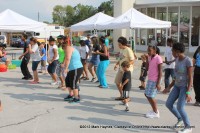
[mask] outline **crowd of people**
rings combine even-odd
[[[55,38],[51,37],[48,39],[49,44],[39,43],[35,37],[30,38],[30,43],[27,43],[27,35],[24,33],[21,39],[25,42],[23,53],[18,59],[22,59],[21,67],[21,71],[24,77],[21,79],[28,80],[32,80],[30,84],[37,84],[40,82],[38,74],[38,67],[41,61],[41,73],[49,73],[52,79],[51,85],[58,85],[58,87],[64,90],[68,90],[69,94],[63,99],[71,103],[76,103],[80,102],[80,89],[79,84],[81,80],[90,80],[89,72],[92,77],[91,82],[99,83],[99,88],[109,88],[106,77],[106,71],[110,63],[109,58],[110,58],[109,51],[109,41],[106,36],[97,37],[88,35],[86,40],[82,40],[76,33],[72,41],[73,47],[70,43],[70,39],[66,41],[66,37],[61,35],[57,37],[57,44]],[[164,78],[165,88],[162,92],[165,94],[170,92],[168,99],[166,101],[166,106],[177,119],[177,123],[175,124],[175,128],[184,126],[183,130],[179,131],[179,133],[188,133],[192,131],[189,118],[184,108],[186,102],[191,102],[191,95],[190,95],[192,86],[194,87],[196,103],[193,105],[200,106],[200,86],[199,82],[200,78],[200,46],[194,54],[193,60],[184,54],[185,50],[185,46],[181,43],[173,43],[173,40],[169,38],[167,41],[167,45],[165,53],[165,59],[163,62],[159,48],[155,45],[148,45],[147,54],[143,54],[141,57],[142,62],[141,69],[141,74],[137,77],[141,82],[141,86],[138,87],[144,91],[145,96],[153,109],[146,114],[146,118],[159,118],[160,116],[156,100],[157,91],[161,91],[161,84],[163,72],[163,64],[165,64]],[[128,40],[124,37],[118,37],[118,46],[120,50],[119,58],[114,67],[117,73],[114,81],[119,91],[119,97],[116,97],[115,100],[120,100],[125,107],[125,111],[129,111],[130,92],[132,84],[131,78],[134,68],[134,64],[136,57],[132,49],[128,45]],[[8,61],[3,55],[3,50],[0,46],[0,60],[6,62]],[[32,60],[32,65],[33,77],[29,71],[28,64],[31,58]],[[173,106],[177,100],[177,107]],[[193,76],[193,65],[194,67],[194,79]],[[170,84],[170,76],[172,80]],[[146,81],[147,76],[148,80]]]

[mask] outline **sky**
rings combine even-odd
[[[40,15],[40,21],[47,21],[52,22],[52,15],[53,7],[56,5],[61,5],[65,6],[68,5],[75,6],[80,3],[84,5],[91,5],[95,7],[97,7],[103,2],[109,0],[0,0],[0,12],[1,12],[7,9],[10,9],[22,15],[35,20],[38,20],[38,11]]]

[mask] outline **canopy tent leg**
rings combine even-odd
[[[135,28],[133,31],[134,43],[133,44],[135,54],[136,52],[136,35]]]

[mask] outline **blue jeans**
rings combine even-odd
[[[190,125],[189,119],[186,112],[185,111],[184,106],[185,108],[186,99],[186,95],[187,87],[180,87],[174,86],[174,87],[170,94],[169,95],[169,96],[166,102],[166,107],[176,116],[178,120],[183,120],[184,124],[186,128],[191,126]],[[176,108],[174,105],[174,104],[177,99],[178,99],[177,106]]]
[[[169,68],[165,69],[165,88],[167,88],[168,87],[170,83],[169,84],[170,80],[169,82],[170,75],[171,76],[173,80],[175,76],[175,70],[173,69],[167,69]]]
[[[110,61],[108,60],[104,60],[106,61],[100,61],[100,62],[97,68],[97,76],[101,86],[105,88],[109,87],[108,86],[106,78],[105,73],[107,69],[109,64],[110,64]]]

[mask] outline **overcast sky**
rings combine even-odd
[[[69,5],[74,6],[80,3],[86,5],[92,5],[96,7],[97,7],[103,2],[109,0],[0,0],[0,12],[1,12],[7,9],[10,9],[20,14],[35,20],[37,20],[37,15],[39,10],[40,14],[40,20],[43,21],[47,21],[52,22],[52,15],[53,7],[56,5]]]

